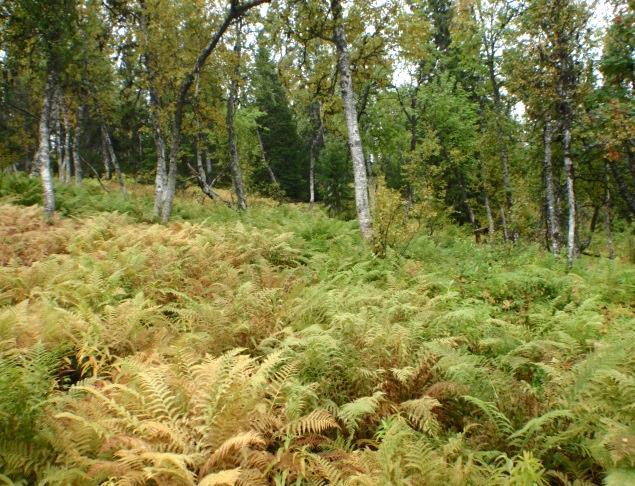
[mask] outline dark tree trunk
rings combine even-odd
[[[546,214],[548,233],[548,239],[550,243],[550,250],[555,256],[559,255],[560,249],[560,231],[558,218],[556,208],[556,199],[553,179],[552,152],[551,148],[553,133],[552,121],[548,112],[544,117],[543,140],[544,147],[543,166],[543,174],[545,190]]]

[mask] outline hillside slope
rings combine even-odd
[[[40,209],[4,203],[0,210],[0,398],[0,478],[20,484],[287,484],[574,484],[627,484],[635,480],[635,267],[624,260],[584,259],[568,274],[561,263],[532,246],[476,245],[454,227],[437,236],[415,238],[406,254],[377,259],[360,241],[354,224],[328,218],[320,211],[302,207],[258,205],[242,217],[223,207],[183,202],[177,210],[183,220],[163,226],[146,223],[137,213],[93,212],[100,207],[77,193],[75,218],[62,218],[49,228],[40,225]],[[121,209],[110,195],[101,202]]]

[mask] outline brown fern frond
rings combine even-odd
[[[209,458],[205,464],[201,469],[201,473],[204,474],[222,461],[228,458],[229,455],[237,453],[246,447],[262,446],[267,445],[265,441],[256,431],[246,431],[233,436],[223,442],[214,452]]]
[[[424,395],[440,400],[462,396],[466,392],[467,388],[463,385],[454,382],[448,381],[440,381],[432,385],[425,390]]]
[[[246,450],[246,456],[243,462],[243,466],[253,469],[264,471],[268,469],[270,465],[274,463],[276,459],[274,455],[269,452],[262,450]]]

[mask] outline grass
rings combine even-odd
[[[476,245],[458,228],[449,227],[435,237],[417,236],[403,256],[392,252],[377,259],[360,240],[355,224],[328,218],[322,210],[255,200],[244,215],[186,192],[176,201],[174,221],[165,227],[150,223],[151,198],[147,188],[133,187],[131,200],[125,201],[113,190],[107,195],[95,186],[57,188],[61,215],[51,227],[41,224],[37,183],[26,178],[4,176],[0,181],[0,257],[5,265],[0,270],[0,470],[9,484],[514,484],[629,484],[635,476],[635,266],[628,262],[626,238],[620,240],[620,259],[582,258],[568,274],[563,264],[532,245]]]

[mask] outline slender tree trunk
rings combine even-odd
[[[56,158],[58,169],[58,178],[62,181],[63,167],[62,133],[61,126],[61,98],[59,88],[56,88],[53,98],[54,110],[53,108],[54,130],[54,135],[56,154]]]
[[[372,217],[370,207],[367,175],[362,143],[359,130],[352,83],[352,76],[347,42],[342,17],[342,8],[340,0],[332,0],[331,7],[334,23],[334,40],[337,52],[337,66],[340,79],[340,85],[347,125],[349,147],[353,165],[355,196],[357,215],[361,232],[364,239],[369,242],[372,240]]]
[[[553,133],[552,121],[550,115],[547,113],[544,120],[543,139],[544,148],[543,167],[543,174],[545,190],[547,217],[548,239],[550,243],[552,253],[557,256],[560,251],[560,231],[556,207],[556,202],[553,178],[552,157],[552,152],[551,148]]]
[[[205,181],[209,184],[211,184],[213,178],[212,177],[212,161],[208,150],[204,150],[204,155],[205,169],[208,179]]]
[[[507,223],[505,208],[501,206],[500,209],[501,223],[503,231],[503,235],[506,242],[510,240],[509,231]]]
[[[324,143],[324,128],[321,115],[321,108],[319,102],[314,102],[311,107],[312,117],[314,122],[317,127],[313,137],[310,149],[309,166],[309,185],[310,203],[312,207],[315,202],[315,171],[316,163],[320,150]]]
[[[488,192],[484,189],[484,204],[486,212],[486,215],[488,223],[488,233],[490,240],[493,240],[495,236],[495,225],[488,194]]]
[[[111,171],[111,167],[109,154],[104,137],[102,131],[101,141],[101,145],[102,163],[103,161],[105,179],[111,180],[112,176]]]
[[[161,129],[156,121],[154,123],[154,135],[157,157],[157,165],[155,179],[155,192],[154,215],[158,220],[161,216],[165,190],[167,183],[166,145]]]
[[[51,101],[54,91],[54,81],[53,74],[49,73],[45,88],[42,109],[39,124],[39,134],[38,163],[43,186],[44,206],[45,217],[48,219],[52,218],[55,210],[55,197],[53,185],[53,179],[50,160],[49,132],[49,121],[51,106]]]
[[[81,163],[81,152],[80,148],[82,132],[82,121],[84,113],[84,107],[85,106],[81,105],[78,110],[75,131],[74,135],[73,150],[73,155],[75,174],[75,180],[76,184],[81,184],[83,179],[83,175]]]
[[[568,216],[567,256],[567,265],[570,269],[577,254],[576,241],[576,202],[574,186],[575,175],[573,162],[570,155],[571,137],[571,109],[570,102],[568,99],[564,101],[562,124],[562,140],[564,168],[567,194]]]
[[[278,186],[278,182],[276,176],[267,160],[266,155],[264,144],[261,136],[260,129],[256,126],[256,132],[259,145],[261,152],[261,158],[267,170],[272,183],[276,186]]]
[[[235,70],[230,86],[227,104],[227,110],[226,117],[228,141],[230,157],[230,170],[235,193],[239,210],[245,210],[247,206],[245,195],[242,173],[240,166],[234,122],[234,114],[238,93],[238,81],[240,70],[240,61],[242,37],[242,27],[240,23],[236,26],[236,39],[234,47],[234,52],[236,56],[236,63]]]
[[[626,204],[628,209],[631,214],[635,216],[635,198],[631,192],[619,168],[615,162],[611,162],[607,165],[609,165],[613,178],[617,185],[620,195]]]
[[[63,183],[70,183],[71,179],[71,167],[72,163],[71,158],[71,127],[68,114],[68,112],[65,108],[63,113],[64,131],[64,156],[63,160],[64,170],[64,176]]]
[[[173,202],[178,158],[180,148],[182,124],[184,106],[190,89],[196,77],[200,72],[211,53],[215,50],[222,37],[233,21],[240,18],[249,10],[265,3],[270,0],[251,0],[241,3],[236,0],[232,0],[228,11],[222,23],[206,45],[199,53],[193,67],[185,76],[180,84],[174,110],[168,175],[166,188],[163,195],[163,205],[161,218],[164,223],[169,219]]]
[[[64,178],[64,171],[63,148],[63,135],[61,125],[61,121],[56,119],[56,125],[55,129],[56,133],[56,147],[58,167],[58,177],[61,182]]]
[[[605,226],[607,242],[607,250],[609,259],[614,259],[615,256],[612,233],[612,204],[610,190],[610,184],[608,162],[605,162],[605,195],[604,199],[605,213]]]
[[[115,170],[115,171],[121,191],[125,199],[127,199],[127,192],[125,184],[125,180],[122,172],[119,165],[109,133],[105,123],[101,123],[101,132],[103,141],[107,150],[109,160]]]
[[[496,76],[494,55],[492,54],[487,56],[488,71],[494,100],[494,106],[496,114],[496,121],[495,125],[500,147],[500,153],[502,168],[503,182],[503,186],[505,197],[505,202],[504,209],[507,214],[511,216],[513,205],[513,194],[512,190],[509,163],[509,154],[505,142],[505,135],[500,119],[503,114],[503,109],[501,99],[499,82]],[[515,230],[512,229],[512,233],[506,232],[507,236],[504,236],[506,240],[510,238],[515,239]]]
[[[478,233],[479,227],[473,209],[469,202],[466,185],[465,184],[464,178],[462,173],[459,173],[459,182],[461,194],[461,201],[465,208],[467,216],[474,233],[477,244],[480,238],[479,231]]]

